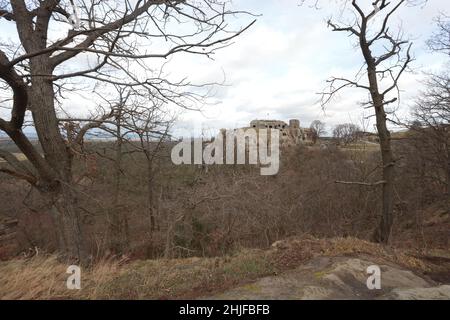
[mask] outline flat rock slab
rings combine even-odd
[[[297,268],[277,276],[265,277],[253,283],[238,287],[211,297],[203,297],[202,299],[238,299],[246,300],[251,299],[290,300],[313,299],[450,299],[450,285],[438,286],[430,280],[426,280],[416,275],[412,272],[395,265],[380,265],[364,258],[334,257],[318,257]],[[367,266],[378,265],[381,271],[381,289],[370,290],[367,286],[367,280],[370,275],[367,272]]]

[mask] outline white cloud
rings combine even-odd
[[[316,102],[320,98],[316,93],[321,91],[326,85],[325,81],[331,76],[344,76],[352,78],[362,65],[362,58],[353,40],[343,33],[332,33],[326,26],[325,19],[332,10],[331,6],[318,11],[304,7],[298,7],[291,1],[265,1],[263,7],[257,5],[261,2],[250,1],[245,4],[263,12],[255,26],[239,39],[236,44],[218,53],[213,63],[189,63],[189,69],[196,70],[194,78],[206,80],[221,74],[223,68],[227,76],[227,83],[232,85],[220,91],[220,105],[207,112],[208,117],[188,113],[184,119],[190,121],[204,122],[208,126],[217,128],[245,125],[254,118],[276,118],[284,120],[291,118],[299,118],[304,125],[315,119],[319,119],[331,125],[348,121],[358,122],[363,114],[367,116],[369,112],[361,107],[360,102],[367,100],[367,94],[360,90],[350,90],[344,91],[328,105],[324,112]],[[405,31],[405,35],[414,40],[414,53],[417,59],[413,65],[416,71],[422,70],[425,66],[430,67],[429,61],[432,60],[436,69],[443,61],[438,57],[430,57],[431,53],[425,51],[425,41],[430,35],[433,29],[433,18],[446,7],[447,2],[443,0],[430,1],[426,7],[404,8],[394,24],[402,27]],[[406,74],[402,82],[402,98],[399,113],[405,115],[420,87],[421,72],[414,74]],[[239,0],[236,6],[241,4]]]
[[[262,15],[251,29],[235,40],[233,45],[217,52],[211,61],[203,56],[182,54],[172,57],[165,69],[171,79],[179,79],[187,77],[194,83],[225,82],[226,86],[214,88],[215,96],[211,100],[213,106],[205,106],[202,113],[191,111],[183,112],[176,127],[175,134],[184,134],[188,128],[202,123],[213,130],[247,125],[250,120],[257,118],[274,118],[285,120],[292,118],[299,118],[303,125],[308,126],[312,120],[317,119],[327,122],[330,126],[341,122],[358,121],[364,110],[358,103],[366,98],[366,93],[359,90],[350,90],[343,92],[329,104],[324,112],[317,103],[319,97],[317,93],[324,89],[326,79],[332,76],[341,76],[352,77],[362,64],[362,59],[353,39],[342,33],[333,33],[326,26],[325,20],[335,9],[335,1],[322,1],[323,9],[317,10],[298,5],[299,1],[287,0],[240,0],[233,2],[234,7]],[[414,40],[414,48],[416,74],[406,74],[401,83],[402,91],[401,114],[406,114],[409,106],[420,88],[421,70],[436,69],[442,64],[443,57],[433,56],[425,49],[425,41],[433,31],[433,18],[448,7],[448,0],[430,0],[425,7],[404,8],[393,26],[401,25],[405,31],[405,35]],[[86,113],[93,99],[88,95],[82,98],[71,95],[66,103],[75,114]],[[6,34],[13,33],[10,23]],[[238,26],[239,21],[232,21],[232,26]],[[79,58],[76,63],[83,63]]]

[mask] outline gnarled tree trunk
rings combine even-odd
[[[29,108],[32,113],[36,131],[47,162],[51,168],[54,175],[50,181],[46,181],[37,187],[48,185],[53,187],[40,188],[43,196],[49,198],[54,204],[52,210],[58,223],[57,230],[60,248],[64,255],[71,260],[86,262],[88,255],[83,236],[80,215],[80,209],[77,205],[76,192],[76,186],[73,180],[72,171],[72,153],[61,134],[56,113],[54,99],[55,95],[52,80],[41,75],[52,75],[52,68],[48,62],[48,57],[42,55],[30,59],[30,63],[32,78],[32,84],[29,90]]]

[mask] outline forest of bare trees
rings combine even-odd
[[[80,210],[77,204],[77,189],[73,172],[74,146],[69,145],[61,133],[57,110],[66,106],[58,103],[67,90],[77,90],[69,81],[75,78],[91,79],[96,87],[102,83],[125,87],[134,92],[144,91],[156,104],[169,101],[186,108],[201,97],[189,90],[187,82],[172,83],[150,68],[147,63],[147,59],[162,59],[181,52],[196,54],[209,55],[243,32],[249,25],[236,31],[226,29],[226,18],[237,13],[228,11],[224,3],[208,0],[200,7],[192,6],[182,1],[138,1],[133,6],[130,2],[108,1],[103,2],[87,1],[79,10],[81,25],[69,29],[66,35],[55,37],[48,33],[50,25],[65,24],[64,18],[72,17],[70,2],[53,0],[30,3],[19,1],[2,1],[2,17],[15,22],[20,42],[15,44],[0,52],[1,78],[7,86],[3,88],[12,95],[11,118],[7,120],[1,119],[0,127],[15,143],[28,160],[32,168],[25,167],[4,151],[4,158],[14,168],[5,172],[26,181],[37,189],[48,202],[57,225],[60,251],[70,257],[86,261],[87,255],[82,228],[80,226]],[[120,120],[120,109],[108,110],[92,119],[83,119],[83,124],[75,135],[74,142],[80,145],[87,130],[100,126],[116,114]],[[27,110],[30,111],[43,153],[39,153],[23,132]],[[140,47],[162,38],[175,45],[162,52],[143,52]],[[169,18],[190,23],[190,29],[177,33],[165,29],[165,24]],[[88,56],[94,65],[72,69],[65,68],[70,61],[83,54]],[[138,77],[133,68],[144,68],[144,77]],[[136,41],[140,41],[140,46],[136,46]]]
[[[279,241],[299,237],[315,237],[319,239],[356,238],[383,248],[414,249],[421,253],[429,249],[448,250],[450,178],[450,18],[444,12],[435,18],[434,33],[426,43],[428,54],[445,59],[446,64],[438,70],[413,70],[422,80],[410,104],[403,103],[402,97],[413,69],[415,44],[396,19],[412,7],[426,6],[428,1],[378,0],[366,5],[359,1],[337,1],[340,10],[327,19],[328,30],[336,37],[344,35],[360,59],[359,69],[350,77],[331,73],[316,108],[325,115],[330,108],[335,115],[343,105],[333,103],[341,96],[361,91],[366,100],[345,107],[363,115],[361,122],[320,120],[315,113],[307,128],[295,128],[308,133],[310,141],[282,147],[279,174],[261,177],[258,166],[242,165],[175,165],[171,160],[171,149],[181,140],[174,134],[182,111],[201,112],[217,86],[226,91],[231,85],[215,82],[194,83],[188,78],[175,79],[167,70],[173,59],[196,56],[214,61],[214,55],[236,45],[257,25],[258,14],[239,10],[228,1],[210,0],[195,1],[177,0],[93,1],[41,0],[0,0],[0,21],[6,21],[16,35],[0,44],[0,259],[54,254],[65,263],[93,266],[107,258],[126,264],[129,260],[228,257],[242,250],[266,250]],[[321,15],[322,0],[304,0],[295,6]],[[88,96],[93,105],[76,107],[81,94]],[[246,82],[238,77],[237,84]]]

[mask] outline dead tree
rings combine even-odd
[[[427,176],[430,181],[444,186],[447,194],[450,194],[450,80],[448,71],[439,75],[435,74],[430,76],[426,83],[427,87],[418,98],[413,111],[414,123],[410,127],[411,133],[411,137],[414,141],[415,146],[418,153],[428,165]]]
[[[154,196],[155,186],[156,171],[158,167],[157,163],[161,160],[171,161],[168,157],[169,153],[163,153],[164,148],[170,139],[170,135],[169,131],[173,124],[175,118],[173,114],[167,111],[163,102],[154,100],[144,92],[133,91],[127,95],[130,97],[122,107],[121,112],[122,113],[121,122],[124,132],[116,131],[116,138],[119,137],[122,142],[127,144],[127,150],[123,153],[132,154],[140,154],[144,156],[145,177],[147,190],[147,209],[150,223],[149,230],[150,235],[156,229],[157,225],[155,210],[156,210],[155,200]],[[135,165],[142,165],[141,161]]]
[[[116,88],[119,96],[117,103],[112,106],[111,110],[114,115],[113,119],[109,122],[102,125],[99,129],[103,129],[112,132],[115,139],[113,165],[113,185],[112,206],[108,213],[108,221],[107,244],[112,253],[117,254],[123,253],[128,247],[129,243],[128,217],[126,211],[121,204],[121,184],[123,172],[123,160],[124,152],[123,147],[126,140],[127,130],[124,134],[123,125],[125,115],[127,111],[127,104],[130,94],[123,88]]]
[[[115,86],[116,99],[110,94],[107,99],[103,97],[106,105],[101,105],[98,110],[110,110],[110,119],[102,121],[101,125],[96,128],[96,132],[90,133],[109,138],[114,138],[115,142],[112,150],[113,156],[109,157],[96,152],[100,156],[111,162],[113,166],[112,197],[111,205],[107,215],[107,226],[108,230],[106,240],[108,248],[112,253],[117,254],[123,253],[127,249],[129,244],[128,213],[122,203],[123,188],[122,181],[126,173],[123,162],[131,160],[138,167],[143,167],[145,173],[144,177],[147,194],[146,206],[149,219],[148,237],[147,241],[151,245],[153,233],[157,227],[157,205],[154,195],[157,186],[155,182],[161,160],[170,161],[168,152],[163,152],[170,137],[169,131],[175,118],[172,112],[168,112],[164,101],[155,98],[155,93],[124,86]],[[84,150],[85,155],[94,150]],[[134,178],[141,179],[142,175]],[[80,122],[84,119],[76,119]]]
[[[333,137],[337,143],[338,144],[342,144],[347,145],[351,143],[353,143],[357,141],[359,137],[360,128],[356,125],[351,123],[346,123],[344,124],[339,124],[334,127],[332,134],[333,132]]]
[[[450,16],[444,15],[446,14],[442,14],[436,19],[437,25],[437,30],[429,40],[428,43],[429,48],[433,51],[443,53],[450,56]]]
[[[167,145],[171,137],[169,133],[174,121],[174,115],[164,111],[163,105],[154,104],[150,107],[144,107],[139,102],[133,106],[133,113],[128,122],[130,127],[134,128],[134,132],[137,136],[137,143],[132,144],[135,150],[144,155],[144,163],[147,197],[147,204],[146,204],[149,220],[149,241],[152,246],[153,234],[160,223],[158,220],[159,212],[158,213],[159,204],[155,194],[158,189],[157,181],[158,175],[158,169],[160,169],[163,161],[170,162],[169,155],[166,149]]]
[[[416,150],[416,156],[420,157],[427,166],[426,174],[426,180],[439,185],[444,186],[446,195],[450,195],[450,85],[449,66],[446,64],[440,72],[428,74],[425,83],[425,88],[420,94],[416,101],[412,114],[414,120],[412,124],[408,126],[412,134],[413,144]],[[431,50],[436,53],[442,53],[450,57],[450,18],[444,15],[437,18],[437,31],[428,43]]]
[[[319,138],[325,133],[325,123],[324,123],[319,120],[315,120],[311,123],[310,128],[311,132],[313,141],[313,143],[316,143]]]
[[[19,42],[2,47],[0,51],[0,79],[2,83],[2,93],[11,111],[10,119],[0,119],[0,130],[7,134],[26,157],[33,168],[27,168],[12,155],[2,150],[2,157],[10,164],[3,171],[26,181],[37,189],[53,204],[51,210],[59,224],[57,229],[60,251],[70,259],[86,261],[89,255],[83,234],[77,197],[77,188],[73,175],[73,154],[59,128],[58,108],[68,108],[63,96],[67,91],[81,89],[73,79],[85,79],[80,85],[84,88],[89,85],[92,90],[100,84],[120,84],[135,88],[144,87],[175,103],[180,96],[167,89],[183,83],[173,84],[159,74],[153,76],[148,59],[165,59],[177,53],[186,53],[210,56],[218,49],[227,45],[251,25],[239,30],[230,30],[226,22],[228,16],[240,13],[228,9],[226,1],[206,0],[202,1],[176,0],[138,0],[133,2],[112,0],[98,1],[91,0],[85,1],[47,0],[36,1],[13,0],[0,2],[0,23],[14,23]],[[41,155],[22,130],[29,110],[43,151]],[[86,132],[102,123],[104,119],[94,119],[84,125],[76,139],[80,141]],[[83,55],[89,64],[73,63],[76,58]],[[61,32],[54,33],[49,30],[68,30],[64,37]],[[182,24],[183,28],[173,28],[175,24]],[[76,21],[68,28],[69,19]],[[78,6],[78,10],[73,10],[74,3]]]
[[[374,240],[383,243],[388,243],[390,237],[393,220],[395,161],[391,146],[391,136],[387,125],[389,112],[387,106],[399,100],[398,82],[401,76],[407,69],[412,59],[410,52],[412,43],[402,39],[401,32],[394,34],[390,28],[390,21],[393,16],[402,7],[409,2],[405,0],[390,1],[386,0],[375,0],[371,6],[367,4],[359,4],[357,0],[352,0],[349,8],[354,15],[354,21],[350,23],[339,23],[329,20],[328,25],[334,32],[345,32],[356,39],[361,53],[364,59],[364,65],[354,79],[348,79],[341,77],[335,77],[329,80],[329,90],[323,93],[322,104],[326,105],[336,93],[346,88],[354,87],[365,90],[370,96],[367,106],[373,110],[380,143],[382,162],[382,206],[381,221],[374,235]],[[385,52],[379,53],[381,48]]]

